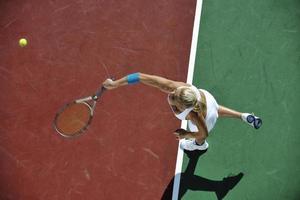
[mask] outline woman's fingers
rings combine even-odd
[[[114,82],[112,79],[107,79],[103,82],[103,86],[107,89],[113,89],[115,87]]]
[[[177,132],[172,133],[175,135],[177,141],[178,140],[186,138],[184,136],[184,135]]]

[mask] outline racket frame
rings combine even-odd
[[[97,101],[102,94],[105,90],[106,90],[103,85],[101,88],[96,91],[95,95],[90,96],[78,99],[72,102],[65,104],[56,114],[53,122],[53,126],[56,132],[58,133],[62,136],[66,138],[72,138],[77,137],[86,131],[91,123],[92,119],[93,119],[94,111]],[[77,132],[73,134],[68,135],[63,133],[57,128],[56,123],[59,116],[66,108],[72,104],[79,104],[79,103],[83,104],[89,108],[90,112],[90,116],[88,121],[86,125]],[[91,104],[87,102],[92,102]]]

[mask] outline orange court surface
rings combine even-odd
[[[120,78],[130,73],[139,71],[185,82],[187,72],[195,11],[196,1],[176,0],[157,0],[149,1],[127,0],[120,1],[88,0],[47,0],[43,1],[31,0],[1,0],[0,5],[0,73],[1,77],[0,116],[0,199],[7,200],[91,200],[95,199],[108,200],[131,199],[146,200],[161,199],[170,181],[174,176],[178,144],[172,132],[180,127],[180,123],[173,115],[166,100],[167,96],[158,90],[142,85],[129,86],[106,92],[98,103],[93,121],[87,132],[80,137],[73,139],[63,138],[54,131],[52,124],[55,113],[64,103],[93,93],[105,79],[111,76]],[[21,48],[18,43],[20,38],[26,38],[28,42],[27,46]]]

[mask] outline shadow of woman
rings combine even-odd
[[[208,191],[215,192],[218,200],[220,200],[224,198],[230,190],[232,190],[239,182],[242,178],[244,174],[240,173],[237,175],[228,177],[224,177],[221,181],[207,179],[200,176],[194,175],[195,168],[199,158],[202,155],[207,151],[186,151],[185,152],[189,158],[189,162],[186,170],[182,173],[176,175],[180,175],[181,177],[179,193],[178,199],[181,199],[188,189],[196,191]],[[165,190],[161,200],[171,200],[172,196],[174,177],[170,182]]]

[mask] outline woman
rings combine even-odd
[[[134,73],[117,80],[108,79],[103,82],[103,86],[109,90],[118,88],[118,87],[130,84],[141,83],[154,87],[155,87],[168,94],[168,101],[170,106],[176,117],[182,120],[188,120],[189,131],[182,129],[177,129],[175,133],[178,139],[185,139],[181,140],[180,147],[188,151],[199,150],[206,150],[209,146],[206,140],[209,132],[213,129],[218,117],[228,117],[240,119],[250,125],[257,129],[262,125],[262,121],[260,118],[248,113],[242,113],[225,107],[218,104],[212,95],[207,91],[202,89],[198,89],[194,86],[183,82],[173,81],[162,77],[140,73]]]

